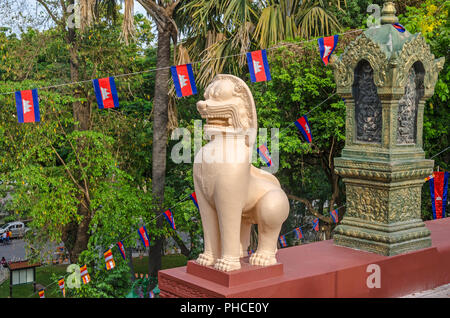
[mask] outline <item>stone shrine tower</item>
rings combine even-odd
[[[393,255],[424,248],[431,246],[430,232],[425,226],[421,218],[421,190],[425,177],[432,173],[434,161],[425,159],[423,148],[423,115],[425,101],[433,95],[435,83],[444,63],[444,58],[436,59],[421,34],[410,34],[407,30],[400,32],[393,24],[398,22],[394,5],[391,1],[385,1],[382,11],[381,25],[369,28],[350,44],[339,58],[334,57],[331,61],[337,85],[337,93],[346,100],[346,142],[340,158],[335,158],[335,171],[342,177],[346,187],[347,209],[345,216],[334,231],[334,244],[385,255]]]

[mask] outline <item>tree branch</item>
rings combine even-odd
[[[43,0],[37,0],[37,2],[41,4],[50,16],[55,23],[60,26],[64,26],[63,20],[58,19],[53,13],[48,6]]]
[[[175,232],[175,236],[174,234],[172,237],[176,243],[179,247],[181,251],[181,252],[184,256],[189,257],[190,255],[190,251],[186,246],[182,240],[179,236],[178,233]]]
[[[289,194],[286,196],[290,199],[304,203],[308,210],[315,216],[326,223],[330,224],[333,223],[332,219],[331,217],[327,217],[321,214],[316,210],[315,210],[310,201],[304,198],[301,198],[294,195]]]
[[[86,195],[85,191],[82,186],[78,183],[72,174],[70,170],[67,166],[65,162],[61,157],[57,151],[52,144],[48,137],[44,136],[45,139],[47,139],[48,143],[57,156],[60,161],[63,165],[70,178],[71,178],[74,183],[79,189],[81,191]],[[91,210],[86,206],[82,200],[81,199],[81,204],[89,211]]]

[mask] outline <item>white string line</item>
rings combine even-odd
[[[161,70],[169,69],[173,66],[169,66],[167,67],[155,68],[147,70],[136,72],[121,74],[110,76],[111,77],[119,78],[120,77],[136,75],[145,73],[158,71]],[[89,80],[86,80],[73,82],[65,83],[38,88],[38,90],[43,90],[62,87],[67,86],[92,82],[93,78]],[[209,59],[192,62],[189,64],[194,64],[205,63],[210,61],[222,59],[239,56],[247,54],[247,53],[241,53],[213,58],[209,58]],[[348,34],[361,31],[365,29],[359,29],[350,31],[336,34],[337,35],[341,35]],[[296,44],[308,43],[317,39],[311,39],[298,42]],[[284,44],[280,44],[278,45],[265,50],[272,50],[284,46]],[[10,92],[0,93],[0,95],[8,95],[16,93],[15,92]]]
[[[432,159],[437,156],[449,149],[450,149],[450,146],[445,149],[441,151],[437,154],[431,157],[430,159]]]
[[[280,236],[280,237],[291,233],[294,232],[295,232],[296,228],[301,228],[301,226],[299,226],[295,228],[294,229],[287,232],[281,235]],[[338,210],[346,206],[345,204],[337,208],[332,210],[332,211],[334,210]]]
[[[323,104],[331,98],[337,94],[337,92],[335,92],[330,95],[324,100],[318,104],[302,116],[305,116],[309,114],[317,108]],[[282,132],[289,128],[293,125],[295,124],[295,122],[291,122],[288,126],[281,128],[278,134],[280,136]],[[275,137],[276,139],[276,136],[274,136],[270,139],[271,143]]]

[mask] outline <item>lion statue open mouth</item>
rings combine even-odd
[[[217,270],[230,271],[241,268],[240,258],[248,256],[247,249],[250,244],[250,232],[252,224],[258,224],[258,249],[248,258],[251,265],[266,266],[276,264],[277,243],[282,224],[287,218],[289,211],[289,202],[277,179],[272,175],[251,165],[252,151],[256,139],[257,123],[256,110],[252,94],[244,81],[234,76],[221,74],[216,76],[204,93],[205,100],[197,102],[197,108],[203,118],[206,119],[205,134],[210,140],[196,155],[194,163],[194,183],[204,231],[204,251],[195,262],[207,266],[213,265]]]

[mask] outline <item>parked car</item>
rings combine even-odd
[[[0,229],[0,235],[7,231],[11,231],[11,238],[22,238],[30,229],[26,227],[25,226],[23,222],[15,221],[17,222],[11,222],[6,224],[2,227]]]

